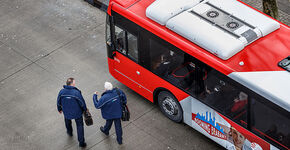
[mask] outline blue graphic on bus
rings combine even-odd
[[[216,123],[215,118],[214,116],[212,120],[211,115],[211,113],[206,112],[206,113],[205,117],[203,114],[201,115],[198,113],[197,112],[196,118],[201,120],[205,122],[210,124],[222,133],[225,134],[223,128],[221,126],[220,127],[218,123]]]

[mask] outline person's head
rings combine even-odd
[[[105,90],[107,91],[108,90],[112,90],[113,89],[113,85],[109,82],[105,82],[104,85]]]
[[[66,85],[71,86],[75,86],[75,79],[73,78],[68,78],[66,82]]]
[[[231,127],[231,133],[233,140],[235,146],[241,148],[242,147],[245,140],[245,137],[239,132],[235,129],[236,128]]]
[[[239,100],[247,100],[248,99],[248,95],[246,93],[242,92],[240,92],[239,95]]]

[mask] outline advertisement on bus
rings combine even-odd
[[[189,97],[181,101],[182,107],[187,103],[191,103],[191,118],[189,118],[189,115],[184,115],[184,119],[191,119],[191,126],[208,137],[224,146],[226,148],[232,150],[255,150],[270,149],[270,144],[266,142],[261,139],[234,122],[228,119],[219,113],[191,97]],[[185,111],[189,113],[189,110],[184,110]],[[189,123],[189,120],[184,122]]]

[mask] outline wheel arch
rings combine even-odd
[[[177,101],[178,105],[179,105],[182,112],[182,120],[178,123],[183,122],[184,122],[183,119],[184,119],[183,115],[184,111],[180,103],[174,94],[169,90],[163,87],[159,87],[155,89],[153,93],[153,103],[156,105],[158,105],[158,96],[160,92],[164,91],[168,92],[174,96],[174,97]]]
[[[165,91],[169,92],[174,96],[175,96],[172,92],[167,89],[163,87],[159,87],[155,89],[153,93],[153,102],[154,104],[158,104],[158,96],[160,92]]]

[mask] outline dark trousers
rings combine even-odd
[[[120,143],[122,143],[122,131],[121,122],[120,118],[116,119],[112,119],[106,120],[106,123],[104,127],[104,132],[107,134],[109,134],[109,129],[110,131],[113,121],[115,125],[116,136],[117,134],[117,141]]]
[[[81,117],[82,118],[75,119],[77,130],[78,139],[79,143],[83,143],[85,142],[84,135],[84,129],[83,122],[83,118]],[[72,125],[72,121],[70,119],[66,119],[65,117],[65,124],[67,131],[68,134],[72,135],[73,130]]]

